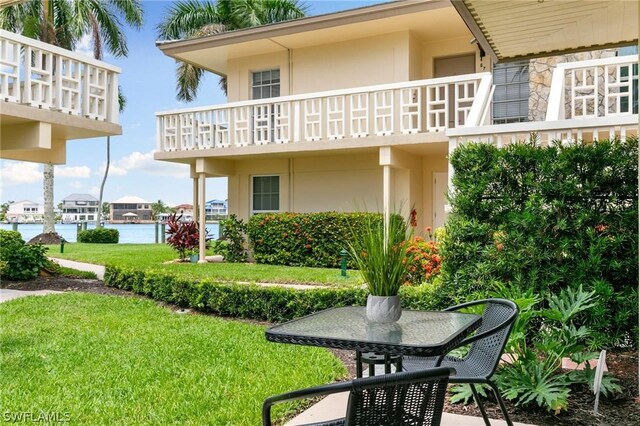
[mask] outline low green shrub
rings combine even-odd
[[[255,215],[250,218],[247,226],[247,230],[254,259],[258,263],[293,266],[325,267],[334,268],[340,266],[340,251],[346,248],[350,235],[363,233],[371,221],[382,221],[382,215],[375,213],[349,213],[323,212],[321,213],[268,213]],[[352,268],[356,265],[350,259],[348,267]]]
[[[10,231],[0,230],[0,262],[4,265],[0,269],[0,274],[3,278],[11,280],[29,280],[37,277],[42,269],[47,267],[50,262],[46,256],[47,249],[40,244],[35,244],[27,245],[17,231]]]
[[[107,266],[104,279],[105,285],[130,291],[150,297],[157,300],[224,316],[279,322],[288,320],[333,307],[356,305],[364,307],[368,293],[365,288],[340,288],[330,287],[299,290],[285,287],[222,283],[205,280],[194,281],[178,277],[172,274],[148,270],[143,271],[112,266]],[[406,309],[436,309],[432,302],[438,297],[432,297],[437,287],[430,285],[412,287],[406,286],[401,288],[400,295]]]
[[[92,229],[80,231],[77,238],[79,243],[87,243],[110,244],[115,244],[119,242],[119,232],[117,229],[105,228],[95,228],[97,229]]]

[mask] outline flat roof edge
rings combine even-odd
[[[170,41],[156,41],[156,46],[167,55],[180,53],[206,47],[210,48],[293,34],[341,26],[356,23],[447,7],[451,5],[451,0],[425,0],[417,1],[396,1],[355,9],[314,16],[288,21],[221,33],[204,37],[184,40]]]

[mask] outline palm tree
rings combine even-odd
[[[169,9],[164,20],[157,28],[160,39],[167,40],[195,38],[216,34],[221,32],[245,28],[300,18],[305,16],[306,7],[298,0],[218,0],[214,2],[207,0],[203,2],[195,0],[184,0],[176,3]],[[203,75],[204,70],[190,64],[178,62],[176,71],[177,83],[177,99],[189,102],[196,98],[198,87]],[[221,77],[220,86],[226,95],[226,77]]]
[[[30,1],[9,6],[0,10],[0,28],[71,50],[83,36],[90,35],[93,43],[93,51],[95,59],[102,59],[104,48],[116,57],[127,56],[128,48],[120,19],[137,30],[142,26],[143,12],[140,0],[28,0]],[[43,233],[55,233],[55,219],[53,208],[54,166],[48,162],[44,167],[44,226]]]

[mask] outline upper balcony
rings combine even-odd
[[[0,29],[0,92],[2,131],[2,158],[36,161],[64,162],[64,145],[67,140],[122,134],[122,130],[119,124],[118,81],[119,68],[68,50]]]
[[[273,98],[157,113],[157,159],[190,158],[197,156],[219,156],[230,157],[242,155],[298,151],[314,151],[387,145],[447,141],[444,131],[449,128],[462,126],[469,121],[478,122],[487,112],[491,80],[490,73],[481,73],[323,92]],[[473,102],[480,97],[483,101]]]
[[[421,144],[431,142],[483,140],[501,144],[519,140],[530,140],[534,135],[541,144],[553,140],[589,140],[638,133],[638,55],[632,55],[558,64],[554,71],[545,121],[490,125],[490,112],[493,89],[491,74],[483,73],[266,99],[157,113],[157,159],[178,161],[198,157],[233,157],[273,153],[315,151],[395,145]]]
[[[606,138],[623,138],[629,135],[638,135],[638,55],[623,56],[572,62],[558,64],[554,70],[551,84],[545,121],[478,126],[470,123],[466,127],[453,129],[447,132],[453,144],[470,140],[492,143],[500,146],[518,141],[525,141],[544,146],[555,140],[565,143],[582,140],[589,141]]]

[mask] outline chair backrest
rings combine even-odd
[[[455,370],[443,367],[412,372],[406,372],[376,376],[353,380],[347,410],[345,425],[350,426],[360,426],[383,425],[391,426],[410,425],[440,425],[447,385],[451,374],[455,374]]]
[[[517,305],[511,301],[503,299],[483,299],[454,307],[447,310],[458,310],[473,305],[484,304],[485,306],[482,317],[482,323],[476,334],[466,340],[472,342],[468,353],[464,359],[466,364],[472,368],[476,376],[489,378],[495,371],[498,365],[519,311]]]

